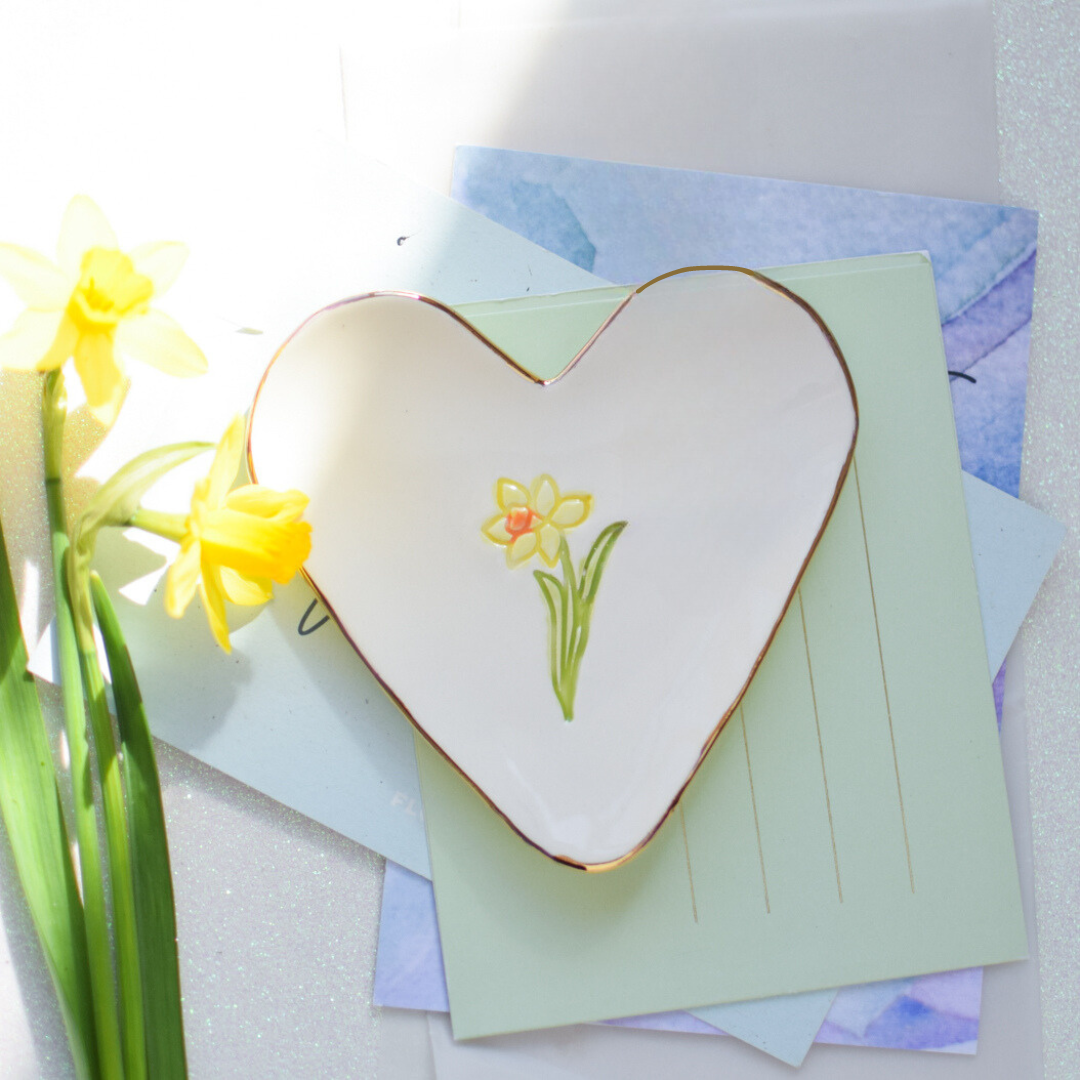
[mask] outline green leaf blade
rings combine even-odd
[[[140,965],[143,975],[142,985],[146,1048],[147,1075],[155,1080],[187,1080],[174,898],[164,812],[155,754],[141,694],[121,628],[106,589],[96,574],[91,580],[94,607],[110,667],[122,749]]]
[[[57,780],[36,688],[26,668],[27,659],[3,533],[0,529],[0,809],[30,914],[57,994],[78,1077],[97,1080],[99,1074],[84,916],[71,859],[67,832],[61,810]]]

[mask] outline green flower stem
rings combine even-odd
[[[181,542],[187,531],[186,525],[187,519],[185,515],[151,510],[139,507],[132,515],[129,520],[129,524],[144,530],[177,542]]]
[[[103,678],[96,650],[92,641],[87,649],[79,640],[79,658],[90,715],[103,799],[106,837],[109,862],[121,1011],[121,1031],[127,1080],[146,1080],[146,1057],[142,984],[131,859],[120,768]],[[69,581],[71,591],[88,589],[89,582]]]
[[[564,575],[564,583],[569,611],[569,616],[563,625],[563,635],[562,666],[564,674],[569,675],[573,666],[575,643],[582,614],[582,600],[565,536],[560,536],[559,556]]]
[[[153,744],[141,696],[123,635],[108,594],[96,574],[91,581],[94,608],[108,655],[123,753],[123,775],[128,798],[128,825],[132,846],[139,949],[143,971],[154,975],[144,981],[143,992],[148,1070],[153,1080],[187,1080],[174,901],[163,804]]]
[[[46,489],[55,587],[56,627],[60,665],[61,687],[70,760],[73,796],[96,1036],[102,1080],[124,1080],[119,1023],[116,1000],[93,788],[90,775],[89,752],[78,647],[64,570],[68,542],[62,492],[61,452],[66,406],[62,375],[58,369],[47,376],[43,398],[43,433]]]

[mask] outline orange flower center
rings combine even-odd
[[[68,305],[67,314],[81,332],[110,332],[127,315],[145,309],[153,294],[153,285],[149,278],[136,272],[130,258],[119,251],[101,248],[92,248],[85,253],[82,260],[80,279],[72,294]]]
[[[508,513],[505,520],[505,525],[508,533],[515,539],[532,528],[534,522],[539,516],[528,506],[512,508]]]

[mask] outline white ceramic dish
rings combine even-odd
[[[554,858],[593,870],[616,866],[641,848],[661,824],[744,691],[783,616],[835,502],[853,451],[858,415],[849,374],[827,329],[800,299],[746,270],[668,275],[630,295],[560,375],[546,383],[535,380],[446,307],[415,294],[371,293],[315,313],[282,347],[268,369],[250,416],[249,463],[257,482],[309,493],[314,547],[306,571],[360,654],[414,722],[520,835]]]

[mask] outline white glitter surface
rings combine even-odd
[[[371,1006],[383,859],[375,854],[159,742],[157,747],[170,834],[183,984],[192,991],[184,996],[191,1077],[235,1078],[312,1076],[315,1067],[327,1077],[367,1078],[375,1075],[379,1015]]]
[[[1056,517],[1070,528],[1065,543],[1023,630],[1037,907],[1040,956],[1046,1080],[1073,1080],[1080,1075],[1080,675],[1080,4],[1075,0],[996,0],[995,8],[1002,199],[1040,210],[1039,247],[1021,488],[1022,498]]]
[[[176,901],[189,1071],[192,1080],[329,1077],[368,1080],[377,1072],[380,1011],[371,1007],[383,861],[381,857],[293,812],[159,741],[157,747],[168,824]],[[0,911],[7,942],[0,938],[0,969],[13,969],[22,1005],[0,1019],[0,1074],[6,1080],[67,1080],[74,1077],[56,1002],[16,880],[6,836],[0,846]]]

